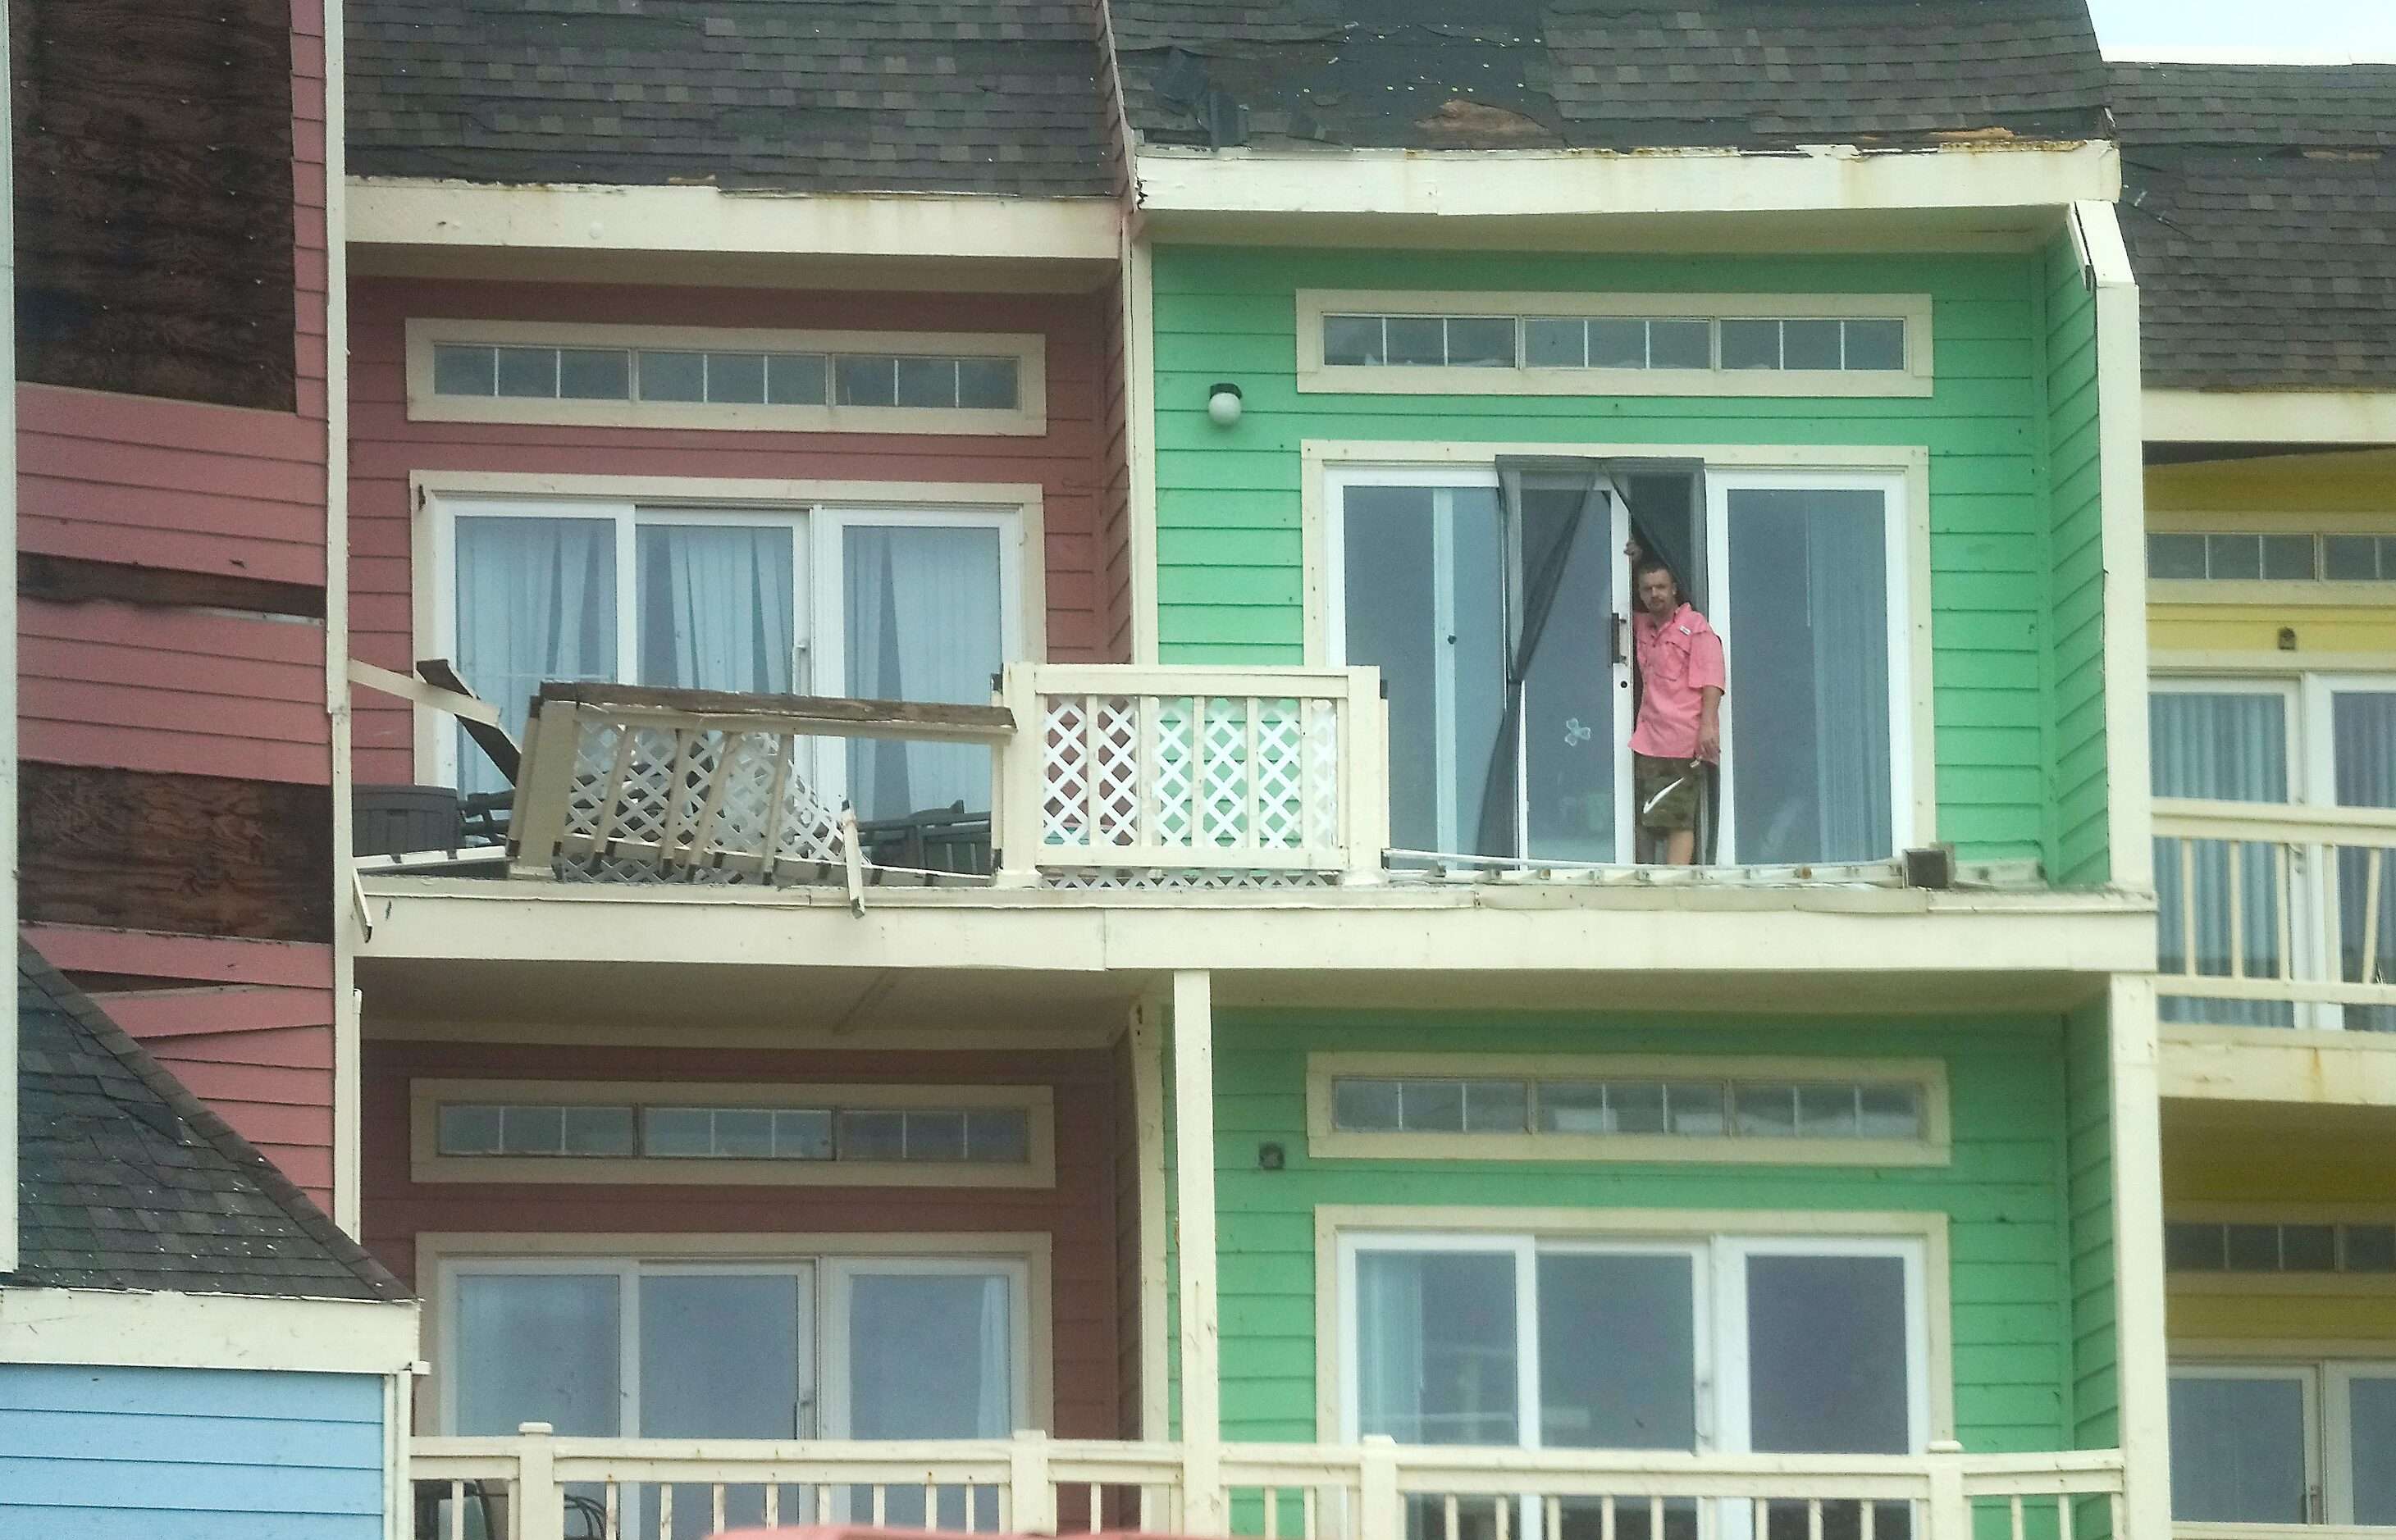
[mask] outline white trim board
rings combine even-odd
[[[1615,216],[1763,211],[2060,208],[2082,200],[2111,201],[2121,189],[2119,148],[2105,140],[2024,148],[1977,143],[1915,152],[1865,153],[1854,146],[1826,145],[1760,154],[1716,149],[1650,150],[1635,154],[1591,149],[1506,151],[1369,150],[1283,152],[1145,147],[1134,159],[1139,206],[1147,216],[1182,212],[1297,213],[1481,218],[1593,214]]]
[[[2215,391],[2149,389],[2144,391],[2145,435],[2147,442],[2373,445],[2396,444],[2396,392],[2315,390],[2256,391]]]
[[[1111,265],[1117,258],[1120,208],[1112,198],[1058,199],[922,194],[797,193],[785,191],[605,185],[499,186],[432,179],[353,178],[347,182],[346,240],[353,245],[745,254],[861,259],[952,258],[1081,261]]]
[[[0,1362],[402,1374],[419,1358],[418,1303],[270,1298],[253,1296],[34,1288],[0,1289]]]

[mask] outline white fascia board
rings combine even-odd
[[[2396,391],[2213,391],[2150,389],[2144,392],[2145,437],[2148,443],[2210,443],[2373,445],[2396,444]]]
[[[2271,1102],[2310,1106],[2396,1107],[2396,1044],[2373,1034],[2168,1023],[2161,1028],[2161,1095],[2168,1098]]]
[[[406,1373],[419,1356],[418,1306],[413,1301],[372,1302],[27,1287],[0,1289],[0,1362],[394,1374]]]
[[[2119,149],[2109,141],[2053,144],[1977,143],[1915,151],[1864,152],[1844,144],[1770,153],[1717,150],[1617,151],[1335,151],[1293,153],[1147,147],[1136,158],[1141,206],[1145,213],[1293,213],[1471,218],[1589,215],[1649,215],[1794,211],[2062,207],[2083,201],[2111,202],[2120,192]]]
[[[345,233],[349,245],[552,250],[747,254],[818,258],[885,258],[1082,260],[1112,264],[1119,259],[1121,206],[1111,199],[1051,199],[960,195],[821,193],[621,185],[491,185],[436,179],[355,178],[348,180]]]
[[[941,890],[874,889],[857,916],[840,889],[758,891],[763,897],[693,897],[681,891],[368,876],[364,883],[377,923],[360,956],[379,963],[492,962],[786,967],[815,958],[834,968],[1080,974],[1231,968],[1286,976],[1401,969],[1588,976],[1686,966],[1714,973],[1820,972],[2101,975],[2151,970],[2155,947],[2152,898],[2120,893],[2003,895],[1828,888],[1758,894],[1587,890],[1558,896],[1471,887],[1427,891],[1361,890],[1304,899],[1209,893],[1212,902],[1088,902],[1089,895],[981,892],[959,901]]]

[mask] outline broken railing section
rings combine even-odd
[[[714,693],[603,684],[546,684],[532,705],[511,826],[513,870],[523,875],[848,885],[855,900],[864,885],[886,883],[1156,886],[1378,881],[1386,837],[1386,719],[1373,670],[1152,670],[1106,666],[1015,665],[1002,678],[999,705],[977,706]],[[834,790],[845,762],[835,740],[861,737],[987,745],[993,752],[994,782],[987,812],[955,805],[859,825]]]

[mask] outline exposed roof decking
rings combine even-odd
[[[2396,65],[2123,64],[2111,67],[2125,184],[2121,219],[2141,287],[2144,366],[2150,388],[2220,391],[2387,390],[2396,387],[2396,168],[2385,157],[2396,145]]]
[[[2082,0],[1977,0],[1967,7],[1920,0],[1498,0],[1465,13],[1422,0],[1114,0],[1111,11],[1133,126],[1150,142],[1415,149],[1704,148],[1769,150],[1834,141],[1903,148],[1962,138],[2069,141],[2106,138],[2103,67]]]
[[[40,957],[25,949],[19,963],[21,1264],[0,1285],[369,1301],[405,1301],[408,1291],[320,1212],[283,1175]]]
[[[829,192],[897,192],[1107,197],[1114,187],[1093,17],[1078,0],[360,0],[347,7],[349,170],[363,177],[449,178],[486,183],[686,185]]]

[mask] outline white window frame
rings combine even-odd
[[[510,423],[613,428],[951,435],[1041,436],[1047,431],[1045,368],[1046,339],[1042,334],[881,332],[638,325],[410,317],[406,323],[406,413],[410,420]],[[1018,405],[1013,408],[921,407],[745,404],[444,395],[433,389],[434,347],[446,344],[698,352],[925,356],[1009,357],[1017,362]]]
[[[414,554],[415,657],[456,658],[458,643],[456,525],[460,516],[606,519],[616,522],[618,672],[629,680],[638,663],[636,530],[643,523],[737,524],[749,521],[793,526],[793,684],[797,694],[840,694],[844,665],[842,534],[854,525],[993,528],[999,536],[1001,637],[1004,661],[1029,661],[1045,655],[1045,592],[1041,495],[1038,486],[922,484],[724,482],[685,478],[499,476],[417,482],[418,525]],[[460,772],[455,719],[420,704],[415,710],[417,779],[455,787]],[[835,799],[845,793],[846,756],[819,753],[815,780],[820,791]]]
[[[1368,1052],[1309,1054],[1307,1062],[1308,1152],[1314,1159],[1416,1160],[1479,1160],[1514,1162],[1692,1162],[1752,1164],[1933,1166],[1952,1163],[1951,1113],[1946,1061],[1937,1058],[1699,1055],[1399,1054]],[[1434,1079],[1550,1081],[1733,1081],[1910,1084],[1920,1093],[1921,1132],[1912,1138],[1779,1137],[1748,1135],[1373,1132],[1338,1129],[1333,1117],[1334,1083],[1342,1079]]]
[[[1746,1391],[1744,1261],[1753,1255],[1897,1256],[1904,1262],[1908,1360],[1908,1430],[1912,1454],[1924,1453],[1932,1440],[1952,1437],[1952,1348],[1948,1300],[1946,1228],[1942,1215],[1737,1212],[1355,1209],[1318,1208],[1318,1438],[1353,1443],[1358,1427],[1356,1255],[1363,1251],[1441,1251],[1515,1257],[1518,1352],[1536,1360],[1535,1258],[1541,1252],[1697,1253],[1698,1305],[1714,1312],[1697,1321],[1698,1426],[1712,1453],[1745,1453],[1750,1435]],[[1537,1363],[1517,1360],[1520,1447],[1537,1447]]]
[[[1932,689],[1915,687],[1934,679],[1926,450],[1732,446],[1539,445],[1460,443],[1391,444],[1307,441],[1302,446],[1305,632],[1308,657],[1313,666],[1345,667],[1345,498],[1358,485],[1496,487],[1498,458],[1512,456],[1692,458],[1705,463],[1709,591],[1727,592],[1727,494],[1731,490],[1831,488],[1877,491],[1884,496],[1888,645],[1892,853],[1934,842],[1937,837],[1936,721]],[[1617,782],[1617,864],[1631,864],[1631,838],[1629,689],[1616,688],[1613,727]],[[1723,780],[1721,849],[1735,852],[1735,797],[1728,775]],[[1726,692],[1722,711],[1724,763],[1731,763],[1736,717],[1735,692]],[[1626,559],[1617,557],[1614,588],[1627,623],[1631,609]],[[1627,528],[1627,512],[1608,495],[1617,550]],[[1723,633],[1726,670],[1734,655],[1737,617],[1731,616]],[[1628,630],[1624,663],[1607,664],[1620,683],[1628,679]]]
[[[2174,1358],[2168,1366],[2167,1382],[2176,1383],[2183,1379],[2210,1379],[2296,1380],[2300,1386],[2301,1434],[2305,1468],[2307,1525],[2323,1522],[2325,1490],[2323,1469],[2328,1450],[2324,1440],[2323,1396],[2324,1385],[2323,1363],[2298,1359],[2220,1361]],[[2277,1529],[2283,1526],[2267,1525],[2261,1528]]]
[[[1934,393],[1933,299],[1928,294],[1562,293],[1525,291],[1363,291],[1302,289],[1297,293],[1298,391],[1304,393],[1492,395],[1793,397],[1925,397]],[[1900,319],[1906,327],[1906,367],[1899,370],[1835,370],[1636,369],[1326,365],[1324,361],[1324,318],[1332,314],[1747,319]]]
[[[413,1182],[536,1186],[611,1185],[784,1186],[1053,1188],[1056,1184],[1054,1089],[1046,1084],[898,1084],[506,1081],[410,1079],[410,1175]],[[782,1160],[668,1156],[450,1156],[439,1151],[438,1118],[444,1103],[566,1105],[646,1106],[780,1107],[828,1105],[840,1109],[997,1109],[1023,1111],[1027,1129],[1026,1159],[1021,1163]]]
[[[459,1341],[457,1279],[475,1275],[616,1276],[619,1280],[619,1429],[637,1428],[639,1402],[639,1303],[635,1281],[643,1272],[801,1275],[811,1316],[801,1348],[803,1367],[814,1376],[805,1402],[814,1407],[819,1437],[840,1437],[848,1407],[844,1391],[835,1408],[832,1390],[847,1359],[845,1281],[859,1273],[1002,1274],[1009,1280],[1012,1420],[1018,1429],[1050,1426],[1052,1386],[1048,1249],[1045,1232],[1034,1235],[668,1236],[419,1236],[419,1279],[432,1281],[425,1350],[433,1367],[423,1408],[441,1432],[456,1429],[459,1375],[447,1355]]]

